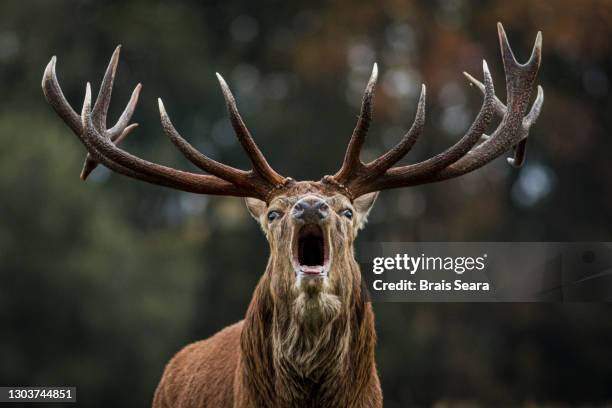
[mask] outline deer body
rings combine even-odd
[[[382,396],[375,365],[374,350],[376,339],[372,308],[362,287],[359,267],[353,256],[353,241],[358,229],[363,225],[377,194],[364,195],[352,203],[340,194],[326,195],[316,182],[300,182],[284,194],[272,200],[269,205],[260,200],[248,199],[247,205],[252,214],[260,223],[270,243],[271,255],[267,268],[256,288],[244,320],[223,330],[207,340],[190,345],[176,355],[167,366],[154,398],[154,408],[215,406],[242,407],[382,407]],[[355,214],[349,218],[345,213],[347,209]],[[270,221],[270,213],[279,215]]]
[[[186,158],[208,174],[186,172],[143,160],[117,146],[137,125],[129,124],[136,105],[141,87],[137,86],[126,108],[116,124],[107,130],[106,121],[119,54],[119,46],[115,51],[104,76],[98,97],[92,108],[91,88],[88,83],[81,115],[77,114],[63,96],[55,71],[56,58],[52,58],[44,73],[42,85],[47,100],[85,146],[88,152],[81,176],[84,180],[99,163],[128,177],[193,193],[245,197],[248,209],[260,225],[270,244],[270,256],[267,268],[256,288],[244,320],[221,331],[210,338],[187,346],[168,363],[154,397],[153,408],[238,407],[382,407],[382,395],[375,364],[374,351],[376,338],[372,308],[361,285],[361,275],[353,253],[353,243],[380,191],[439,181],[457,177],[483,166],[513,148],[515,156],[507,161],[516,168],[523,164],[529,130],[538,117],[543,103],[543,91],[540,86],[533,107],[527,112],[531,92],[541,60],[541,33],[537,37],[531,56],[524,65],[516,61],[502,26],[497,24],[506,80],[507,100],[505,104],[496,97],[487,64],[483,61],[483,83],[466,73],[467,79],[484,94],[484,100],[476,119],[462,138],[445,151],[429,159],[413,164],[394,166],[409,151],[423,131],[425,115],[425,88],[423,84],[413,125],[393,148],[375,160],[364,164],[359,156],[371,121],[374,92],[379,70],[375,64],[363,98],[360,115],[339,171],[318,181],[297,181],[280,175],[269,165],[241,118],[231,91],[221,76],[217,74],[235,133],[252,163],[252,170],[245,171],[215,161],[195,149],[174,128],[160,99],[159,106],[162,126],[166,134]],[[502,119],[490,136],[483,134],[495,115]]]
[[[371,304],[363,304],[361,311],[355,311],[363,314],[361,322],[354,321],[361,331],[368,335],[363,339],[345,332],[330,337],[312,352],[322,357],[336,354],[337,342],[352,344],[356,348],[349,350],[343,350],[345,354],[321,362],[326,366],[312,379],[306,378],[291,366],[277,372],[273,369],[276,364],[283,365],[282,356],[274,356],[273,338],[268,337],[273,328],[256,317],[263,311],[251,309],[266,307],[252,303],[245,320],[228,327],[208,339],[194,343],[184,348],[168,363],[154,397],[153,408],[172,407],[371,407],[382,407],[382,395],[374,361],[374,350],[375,336]],[[247,344],[255,339],[261,340],[261,344]]]

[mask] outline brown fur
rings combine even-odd
[[[260,223],[271,247],[271,255],[265,272],[256,288],[244,321],[228,327],[206,340],[194,343],[183,349],[168,363],[154,397],[153,408],[237,407],[382,407],[382,394],[375,366],[374,351],[376,338],[372,308],[362,288],[360,271],[353,255],[353,240],[364,223],[376,195],[365,196],[352,202],[345,196],[335,191],[322,190],[319,183],[299,182],[293,189],[273,198],[269,204],[253,199],[246,200],[249,210]],[[292,242],[296,227],[289,213],[296,201],[308,195],[323,198],[332,210],[322,227],[330,246],[330,272],[325,279],[298,279],[291,264]],[[283,214],[282,218],[271,223],[265,216],[272,209]],[[356,213],[352,220],[342,216],[342,211],[348,208]]]

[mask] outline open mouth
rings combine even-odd
[[[301,227],[297,234],[293,244],[293,262],[297,272],[306,275],[325,275],[327,272],[327,268],[329,256],[328,244],[321,227],[315,224],[309,224]]]

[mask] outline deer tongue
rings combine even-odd
[[[323,273],[325,268],[321,265],[312,266],[306,265],[301,265],[300,267],[300,271],[305,274],[308,275],[319,275]]]

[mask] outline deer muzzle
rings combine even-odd
[[[317,223],[328,217],[330,209],[324,200],[318,197],[307,197],[300,200],[295,204],[292,210],[292,215],[298,222],[309,223]]]

